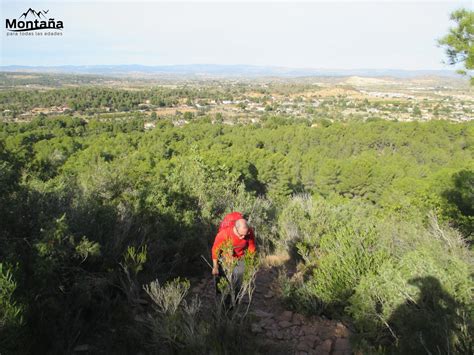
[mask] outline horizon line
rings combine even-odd
[[[45,65],[35,65],[13,64],[1,64],[0,67],[41,67],[45,68],[66,67],[82,67],[105,66],[132,66],[155,67],[197,66],[218,66],[231,67],[242,66],[264,68],[276,68],[300,70],[331,70],[335,71],[356,70],[388,70],[411,71],[451,71],[455,72],[457,69],[452,67],[442,68],[421,68],[417,69],[388,67],[384,68],[364,67],[351,68],[319,67],[299,67],[279,65],[240,64],[205,63],[168,64],[151,64],[129,63],[123,63],[121,64],[67,64]]]

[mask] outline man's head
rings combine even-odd
[[[249,228],[246,220],[244,219],[238,219],[235,223],[235,229],[240,238],[243,238],[248,232]]]

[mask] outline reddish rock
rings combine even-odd
[[[292,319],[292,321],[293,323],[298,325],[306,323],[305,322],[305,318],[302,314],[296,313],[294,313]]]
[[[299,340],[300,343],[306,344],[308,349],[312,349],[319,340],[319,338],[315,335],[306,335],[302,337]]]
[[[284,320],[281,321],[277,324],[282,328],[287,328],[293,325],[291,322]]]
[[[298,336],[299,331],[300,331],[299,327],[296,327],[294,326],[288,329],[289,334],[294,337]]]
[[[328,339],[336,335],[336,330],[335,328],[325,327],[320,327],[319,330],[319,334],[322,340]]]
[[[334,333],[337,337],[346,338],[350,336],[350,330],[345,326],[341,323],[340,324],[340,325],[338,324],[335,329]]]
[[[272,330],[276,330],[278,328],[277,324],[273,321],[269,322],[268,322],[262,327],[264,328],[268,330],[268,329]]]
[[[257,317],[262,318],[269,318],[273,317],[273,314],[271,313],[269,313],[258,309],[253,312]]]
[[[284,337],[284,333],[282,331],[274,330],[273,333],[275,338],[282,340]]]
[[[351,346],[348,338],[337,338],[334,345],[334,352],[333,350],[334,355],[342,355],[351,354]]]
[[[284,335],[284,339],[288,340],[293,339],[293,336],[291,332],[291,329],[287,329],[286,331],[285,329]]]
[[[332,343],[333,342],[329,339],[327,339],[320,344],[316,346],[315,351],[316,354],[327,355],[329,355],[331,351]]]
[[[292,318],[293,314],[291,311],[287,311],[287,310],[283,312],[278,316],[278,319],[283,321],[284,320],[290,322]]]
[[[312,326],[304,324],[301,328],[304,334],[307,335],[315,335],[317,334],[316,329]]]
[[[303,351],[307,353],[307,352],[311,350],[311,347],[305,342],[299,341],[297,345],[296,346],[296,350],[301,352]]]

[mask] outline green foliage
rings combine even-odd
[[[88,240],[87,237],[83,236],[81,240],[76,246],[76,251],[79,256],[85,261],[89,256],[99,256],[100,254],[100,246],[97,242],[93,242]]]
[[[184,113],[183,118],[186,120],[192,120],[194,116],[195,115],[191,112],[188,111]]]
[[[321,235],[330,228],[334,221],[332,220],[333,216],[328,212],[326,203],[321,199],[314,199],[309,195],[295,195],[281,212],[278,223],[280,231],[280,237],[278,241],[280,243],[279,250],[290,250],[293,257],[296,257],[295,253],[299,248],[301,257],[305,257],[306,253],[302,250],[307,246],[318,246]],[[306,260],[309,264],[309,260]]]
[[[153,281],[143,287],[153,302],[153,312],[137,318],[137,324],[141,326],[141,340],[149,352],[166,354],[174,352],[187,354],[206,353],[217,353],[236,354],[244,352],[248,353],[256,350],[255,345],[245,330],[248,325],[244,320],[231,317],[220,317],[217,308],[214,317],[203,317],[201,303],[197,295],[190,299],[186,297],[188,293],[190,284],[187,279],[182,279],[178,277],[161,285],[158,280]]]
[[[0,263],[0,335],[0,348],[2,352],[9,353],[14,353],[17,346],[17,339],[23,335],[23,330],[25,326],[25,307],[18,299],[18,291],[17,293],[18,284],[14,277],[14,273],[17,273],[18,267],[13,267],[6,263]]]
[[[226,165],[212,166],[207,163],[198,155],[190,155],[189,157],[176,159],[176,167],[169,177],[169,183],[176,189],[183,191],[187,188],[190,195],[194,197],[203,217],[209,221],[223,213],[232,196],[235,195],[239,187],[237,178],[237,174],[232,172]]]
[[[278,285],[281,298],[284,304],[291,309],[298,312],[309,315],[322,314],[324,310],[325,304],[318,298],[314,294],[311,289],[311,285],[303,280],[302,278],[290,279],[287,276],[285,267],[278,273]]]
[[[457,27],[450,29],[448,34],[438,41],[438,43],[446,48],[446,54],[449,60],[449,64],[453,65],[461,62],[465,69],[458,71],[462,74],[467,75],[466,70],[470,71],[474,70],[474,11],[467,9],[459,9],[450,14],[450,19],[456,22]],[[474,79],[471,75],[471,85],[474,85]]]
[[[305,121],[277,116],[264,117],[261,125],[225,125],[196,117],[186,126],[176,127],[168,119],[157,120],[155,130],[143,131],[144,117],[118,114],[102,114],[98,117],[81,118],[68,116],[38,117],[30,123],[0,123],[0,256],[2,263],[16,265],[14,299],[21,303],[24,322],[17,333],[15,353],[47,352],[56,353],[72,352],[75,346],[86,343],[97,349],[113,352],[132,352],[142,348],[142,337],[129,327],[141,306],[142,285],[157,277],[168,280],[180,276],[198,276],[205,270],[200,255],[208,253],[219,222],[226,213],[237,210],[247,214],[256,234],[258,250],[264,254],[286,249],[300,262],[298,283],[286,279],[285,300],[312,313],[338,311],[351,303],[351,297],[368,275],[377,275],[381,257],[387,253],[395,271],[407,252],[426,248],[432,236],[426,229],[430,209],[444,224],[455,225],[467,239],[472,231],[469,207],[472,189],[472,122],[452,124],[444,121],[398,123],[385,121],[341,123],[316,119],[321,125],[310,127]],[[110,107],[131,106],[145,98],[142,93],[130,94],[85,90],[84,99],[69,91],[65,94],[82,111],[94,110],[86,101],[99,93],[97,100]],[[227,350],[233,344],[244,349],[246,338],[232,338],[241,331],[240,325],[212,324],[206,340],[215,349]],[[186,90],[158,89],[147,94],[154,104],[168,106]],[[55,95],[46,91],[30,96],[19,94],[26,107],[35,106],[44,99],[55,101]],[[19,104],[12,93],[2,94],[4,107]],[[441,251],[433,249],[431,258],[437,260]],[[228,343],[220,345],[217,335],[224,337]],[[233,92],[213,93],[228,98]]]
[[[444,215],[450,219],[455,226],[459,228],[471,243],[474,241],[474,170],[461,170],[452,175],[452,187],[447,188],[441,195],[445,199],[446,203],[444,207]]]
[[[148,285],[143,286],[144,289],[152,299],[157,308],[158,312],[170,315],[174,315],[177,311],[179,306],[183,303],[185,297],[189,289],[190,284],[188,280],[181,280],[179,277],[171,281],[169,281],[162,287],[157,279]]]
[[[470,272],[468,264],[453,253],[446,253],[446,248],[439,243],[435,243],[437,250],[431,247],[410,251],[399,260],[388,260],[375,272],[366,274],[355,289],[355,294],[351,297],[347,311],[351,314],[360,332],[364,333],[364,337],[387,347],[394,347],[401,353],[439,352],[444,353],[468,353],[472,351],[473,343],[472,334],[473,326],[469,306],[472,299],[471,291],[474,284]]]
[[[308,284],[312,293],[318,298],[328,305],[342,305],[346,304],[354,289],[364,275],[368,273],[376,271],[387,257],[389,255],[380,244],[380,240],[374,228],[363,230],[358,230],[351,226],[346,225],[338,228],[333,232],[324,235],[321,239],[317,253],[317,266],[313,272],[313,277]]]
[[[100,256],[100,245],[96,242],[90,241],[85,235],[80,239],[73,236],[70,231],[66,218],[66,213],[61,216],[54,221],[49,228],[42,230],[42,237],[35,245],[39,259],[38,264],[39,269],[37,273],[45,272],[54,273],[56,268],[71,258],[76,258],[81,259],[83,263],[89,256]]]
[[[317,204],[308,196],[295,196],[283,212],[280,222],[288,236],[296,239],[297,250],[302,262],[299,266],[299,277],[289,279],[283,275],[279,277],[281,293],[286,303],[294,309],[311,314],[325,313],[336,317],[351,317],[357,332],[356,347],[365,352],[416,354],[427,351],[433,353],[470,353],[474,344],[472,336],[473,325],[472,302],[472,256],[463,237],[456,229],[440,224],[434,212],[429,213],[425,225],[422,218],[402,220],[406,214],[384,215],[369,205],[355,204],[353,200],[337,204],[326,202]],[[321,226],[312,229],[312,224]]]
[[[2,333],[7,331],[11,328],[21,325],[23,321],[23,307],[15,301],[13,294],[17,288],[17,284],[13,277],[12,269],[0,262],[0,330]]]
[[[206,327],[198,318],[198,314],[200,307],[200,301],[195,296],[189,305],[185,298],[188,292],[190,284],[188,280],[177,278],[162,285],[156,280],[143,287],[152,300],[155,312],[140,320],[149,331],[144,341],[150,351],[165,353],[174,351],[189,352],[202,350],[205,344],[203,336],[206,335]]]
[[[255,278],[260,265],[260,258],[254,253],[246,252],[240,260],[233,257],[233,248],[231,240],[227,239],[220,246],[217,254],[221,253],[220,260],[220,264],[225,276],[220,279],[217,286],[220,291],[220,295],[217,301],[217,307],[216,312],[217,322],[224,324],[228,321],[242,323],[247,315],[255,288]],[[240,276],[235,272],[238,267],[243,268],[243,272]],[[242,303],[243,297],[248,297],[249,301],[246,306]]]
[[[124,254],[124,267],[131,270],[132,274],[136,275],[143,270],[143,267],[147,259],[147,246],[145,245],[138,249],[132,246],[129,246]]]

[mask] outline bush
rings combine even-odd
[[[156,280],[143,287],[153,302],[153,307],[155,311],[152,315],[148,314],[146,318],[142,321],[148,329],[150,336],[145,338],[148,348],[164,353],[186,349],[186,351],[196,351],[201,350],[204,345],[204,337],[206,329],[199,320],[198,314],[201,304],[197,296],[188,303],[185,299],[189,289],[190,284],[188,280],[177,278],[168,282],[163,286]],[[167,349],[162,349],[164,344]]]
[[[456,239],[440,241],[433,235],[430,243],[405,253],[399,260],[394,258],[386,260],[377,271],[366,274],[355,288],[355,293],[350,299],[346,310],[352,316],[359,332],[363,333],[366,340],[396,349],[402,353],[424,353],[428,351],[432,353],[472,353],[473,348],[472,329],[472,297],[471,292],[474,285],[470,272],[469,262],[462,257],[463,251],[457,246],[451,249],[447,243],[456,244]]]
[[[357,333],[358,340],[356,346],[365,353],[399,353],[408,354],[431,353],[473,353],[473,314],[472,291],[474,284],[472,277],[472,256],[462,236],[457,230],[445,225],[440,225],[434,213],[430,213],[423,218],[404,219],[404,215],[393,214],[386,216],[380,211],[354,201],[335,204],[327,201],[314,201],[311,197],[294,197],[283,212],[279,221],[283,231],[283,240],[292,240],[302,261],[296,276],[291,279],[280,275],[280,286],[283,298],[289,306],[299,311],[315,314],[324,313],[333,317],[351,317]]]
[[[297,312],[309,315],[320,314],[324,311],[324,304],[319,298],[315,297],[308,283],[304,282],[302,278],[288,278],[285,267],[279,271],[278,278],[278,284],[281,298],[285,305],[291,309]]]
[[[382,263],[388,256],[387,252],[379,242],[378,236],[373,228],[366,230],[358,230],[351,226],[342,226],[334,232],[326,234],[321,238],[319,250],[314,255],[317,259],[317,266],[313,272],[313,276],[309,281],[310,288],[315,296],[321,299],[325,304],[334,306],[341,305],[345,305],[362,277],[368,273],[376,271]]]
[[[2,334],[0,341],[1,348],[6,348],[18,338],[17,330],[23,323],[23,307],[14,300],[13,294],[17,287],[17,285],[15,281],[10,267],[0,262],[0,334]]]
[[[308,194],[299,194],[293,196],[282,211],[278,219],[278,223],[280,234],[280,238],[278,243],[279,249],[288,250],[293,257],[298,257],[303,258],[308,266],[311,262],[306,255],[306,250],[319,247],[321,236],[328,232],[333,230],[339,218],[339,212],[325,200],[321,198],[314,198]]]
[[[244,256],[239,260],[233,257],[233,248],[231,240],[228,239],[220,245],[220,249],[222,252],[221,262],[220,263],[225,277],[220,278],[218,285],[220,292],[220,296],[217,300],[217,312],[218,322],[222,322],[223,317],[228,318],[230,321],[242,323],[247,315],[252,299],[253,293],[255,289],[255,281],[260,261],[256,253],[252,253],[246,252]],[[234,273],[239,262],[243,263],[243,272],[241,276]],[[243,303],[245,297],[249,298],[246,307]]]
[[[22,307],[16,303],[13,297],[13,294],[17,286],[10,268],[0,262],[0,330],[2,331],[7,328],[11,326],[20,325],[22,322]]]

